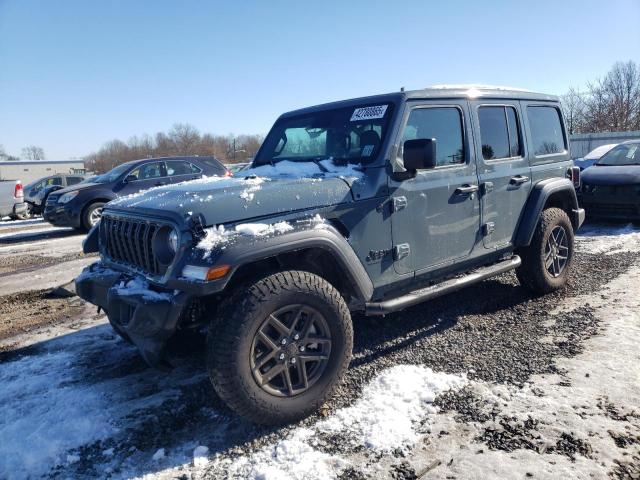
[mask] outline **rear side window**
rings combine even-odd
[[[147,163],[136,169],[129,174],[135,176],[139,180],[147,180],[155,178],[164,177],[165,175],[163,170],[163,166],[161,162],[156,162],[154,163]]]
[[[216,160],[204,160],[202,159],[198,161],[213,169],[214,174],[219,175],[223,175],[226,171],[225,167],[219,162]],[[194,167],[198,168],[197,166]]]
[[[462,118],[460,110],[454,107],[435,107],[431,108],[417,108],[411,111],[403,136],[403,144],[406,140],[436,138],[436,145],[437,167],[460,164],[464,162],[464,152]]]
[[[534,152],[536,156],[563,153],[566,149],[565,141],[561,123],[559,110],[555,107],[535,106],[529,106],[527,109],[527,115],[530,127]]]
[[[67,186],[74,185],[81,182],[84,179],[81,177],[67,177]]]
[[[192,174],[192,166],[189,162],[183,161],[178,161],[172,160],[174,161],[166,161],[167,175],[172,176],[184,175],[188,175]]]
[[[515,108],[508,106],[484,106],[478,108],[478,115],[480,127],[481,140],[483,159],[490,160],[521,156],[520,141],[520,135]]]

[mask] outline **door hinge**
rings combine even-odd
[[[493,191],[494,190],[494,186],[493,182],[485,182],[481,184],[481,194],[484,195],[485,195]]]
[[[393,197],[392,208],[392,212],[396,212],[403,209],[407,206],[408,202],[406,197],[404,196]]]
[[[495,223],[493,222],[489,222],[485,224],[484,224],[482,228],[482,232],[483,236],[487,236],[491,234],[495,231]]]
[[[394,245],[393,253],[394,261],[397,261],[409,256],[410,252],[410,246],[407,242],[403,244],[399,244],[395,246]]]

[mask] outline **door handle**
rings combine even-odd
[[[159,182],[155,183],[155,186],[163,186],[167,184],[167,182]]]
[[[525,183],[528,182],[529,178],[530,177],[519,175],[515,176],[510,179],[510,184],[515,185],[517,186]]]
[[[468,184],[457,188],[454,192],[457,195],[462,195],[460,196],[468,195],[472,194],[478,191],[479,189],[478,185],[468,185]]]

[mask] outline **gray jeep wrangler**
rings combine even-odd
[[[241,172],[242,178],[210,178],[166,186],[107,203],[100,222],[85,239],[84,252],[101,252],[100,261],[86,268],[76,280],[78,295],[105,310],[114,329],[126,340],[136,345],[146,362],[157,367],[167,363],[164,355],[168,341],[182,332],[207,330],[207,367],[215,391],[235,412],[257,423],[279,424],[300,419],[317,409],[332,394],[350,362],[352,346],[351,311],[383,316],[513,269],[522,285],[541,295],[564,287],[570,274],[574,252],[574,233],[585,217],[576,200],[577,168],[572,167],[560,103],[554,96],[500,88],[478,87],[436,87],[325,104],[284,114],[274,124],[249,169]]]

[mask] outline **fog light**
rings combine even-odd
[[[209,281],[218,279],[223,277],[230,271],[231,267],[230,265],[223,265],[211,267],[206,267],[187,265],[182,269],[182,277],[205,281]]]

